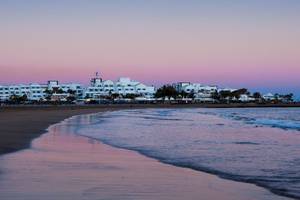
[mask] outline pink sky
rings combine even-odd
[[[157,85],[177,81],[192,81],[210,84],[219,84],[224,86],[262,88],[262,89],[284,87],[294,89],[300,85],[299,79],[300,71],[300,27],[299,20],[300,6],[296,2],[294,6],[274,1],[262,6],[260,1],[244,4],[229,4],[224,3],[212,4],[189,1],[185,4],[179,1],[170,5],[165,1],[154,1],[150,3],[138,3],[134,4],[129,2],[101,3],[84,3],[80,1],[72,4],[68,1],[59,1],[43,3],[30,0],[28,4],[19,4],[6,2],[0,5],[0,21],[1,25],[0,40],[0,83],[45,82],[49,79],[58,79],[64,82],[78,82],[87,83],[94,72],[99,71],[105,79],[115,79],[121,76],[128,76],[144,82]],[[260,8],[266,6],[266,10]]]

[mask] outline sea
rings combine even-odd
[[[88,115],[76,116],[69,125],[76,134],[96,139],[113,146],[135,151],[164,163],[210,173],[226,179],[252,183],[265,188],[276,194],[300,199],[300,108],[192,108],[187,109],[147,109],[125,110]]]

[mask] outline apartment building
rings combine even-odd
[[[4,101],[9,99],[12,95],[21,96],[26,95],[28,100],[32,101],[36,101],[40,100],[45,99],[47,95],[46,90],[52,90],[55,88],[60,89],[64,92],[66,93],[70,90],[71,90],[75,91],[75,95],[79,97],[82,97],[83,93],[83,87],[79,84],[72,83],[70,84],[61,84],[60,86],[58,81],[48,81],[48,83],[46,84],[41,84],[35,83],[25,84],[11,85],[3,86],[5,85],[0,85],[0,101]]]
[[[119,78],[116,82],[114,82],[110,80],[102,80],[101,78],[97,77],[91,79],[91,85],[85,89],[84,96],[88,98],[95,98],[95,99],[110,95],[111,94],[116,94],[120,95],[125,96],[128,94],[130,94],[142,96],[147,98],[151,98],[154,96],[155,92],[155,87],[153,86],[148,86],[144,84],[137,81],[131,79],[127,77],[123,77]]]

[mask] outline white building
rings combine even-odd
[[[42,84],[33,83],[28,85],[29,87],[29,91],[28,88],[25,84],[26,90],[26,94],[29,100],[37,100],[44,99],[45,97],[45,90],[47,89],[47,85],[46,84],[40,85]]]
[[[123,78],[125,77],[120,78],[115,82],[108,80],[103,81],[101,78],[98,77],[91,79],[91,86],[87,87],[84,93],[84,97],[98,99],[112,94],[116,94],[124,96],[131,94],[141,96],[148,98],[152,98],[154,96],[155,92],[155,87],[151,86],[147,86],[144,84],[137,81],[132,80],[129,78]]]
[[[189,94],[189,93],[193,93],[197,94],[198,93],[212,93],[217,91],[217,86],[213,86],[203,85],[199,83],[182,82],[178,82],[178,83],[173,84],[173,86],[178,92],[182,92],[183,91]]]
[[[30,100],[38,100],[42,98],[44,98],[44,91],[46,87],[43,85],[37,84],[31,83],[33,84],[24,85],[24,84],[5,86],[0,86],[0,100],[3,101],[8,100],[11,96],[15,95],[18,96],[22,96],[26,95],[29,101]]]
[[[173,86],[179,93],[184,92],[188,94],[194,93],[194,98],[196,101],[203,102],[212,102],[215,100],[212,98],[212,94],[216,92],[218,90],[217,86],[201,85],[203,84],[197,83],[184,82],[180,82],[173,84]]]
[[[276,96],[271,93],[268,93],[263,95],[263,99],[267,100],[265,101],[270,101],[275,100],[276,97],[274,97]]]
[[[9,99],[10,95],[9,86],[1,86],[0,84],[0,101],[4,101],[8,99]]]
[[[246,94],[242,94],[242,96],[241,94],[238,100],[242,102],[251,102],[255,101],[255,98],[252,97]]]
[[[47,94],[44,92],[48,89],[49,90],[53,90],[54,88],[61,89],[66,93],[70,90],[72,90],[76,93],[74,94],[79,97],[83,95],[83,89],[81,85],[72,83],[70,84],[65,84],[59,85],[58,81],[48,81],[48,83],[46,84],[31,83],[29,84],[20,84],[16,85],[2,86],[0,84],[0,101],[4,101],[9,99],[10,97],[14,95],[18,96],[22,96],[26,95],[28,100],[33,101],[44,100]]]
[[[237,90],[237,89],[226,87],[224,88],[218,88],[217,92],[226,91],[233,92]]]

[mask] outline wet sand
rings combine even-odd
[[[37,137],[44,133],[47,127],[52,124],[57,123],[66,118],[73,116],[73,115],[84,114],[99,112],[109,110],[122,109],[122,107],[118,108],[94,107],[50,107],[46,108],[40,107],[12,107],[8,108],[0,108],[0,155],[3,154],[12,152],[17,151],[21,149],[28,148],[32,140]]]
[[[209,200],[213,199],[236,200],[283,200],[288,198],[277,196],[264,189],[251,184],[236,182],[222,179],[210,174],[164,164],[150,158],[148,158],[132,151],[114,148],[92,139],[73,134],[72,130],[62,122],[61,123],[50,127],[48,133],[41,136],[33,141],[31,148],[13,153],[0,156],[0,199],[16,200],[59,199],[95,199],[99,200],[104,199],[120,199],[124,200],[129,199],[194,199]]]
[[[31,141],[42,134],[49,125],[56,123],[64,119],[75,115],[92,113],[106,111],[125,109],[161,108],[229,108],[236,107],[234,108],[253,107],[299,107],[300,103],[290,104],[257,104],[253,103],[245,104],[240,104],[236,103],[234,104],[124,104],[102,105],[85,105],[81,106],[75,105],[50,106],[36,105],[32,105],[0,106],[0,155],[3,154],[17,151],[29,147]]]

